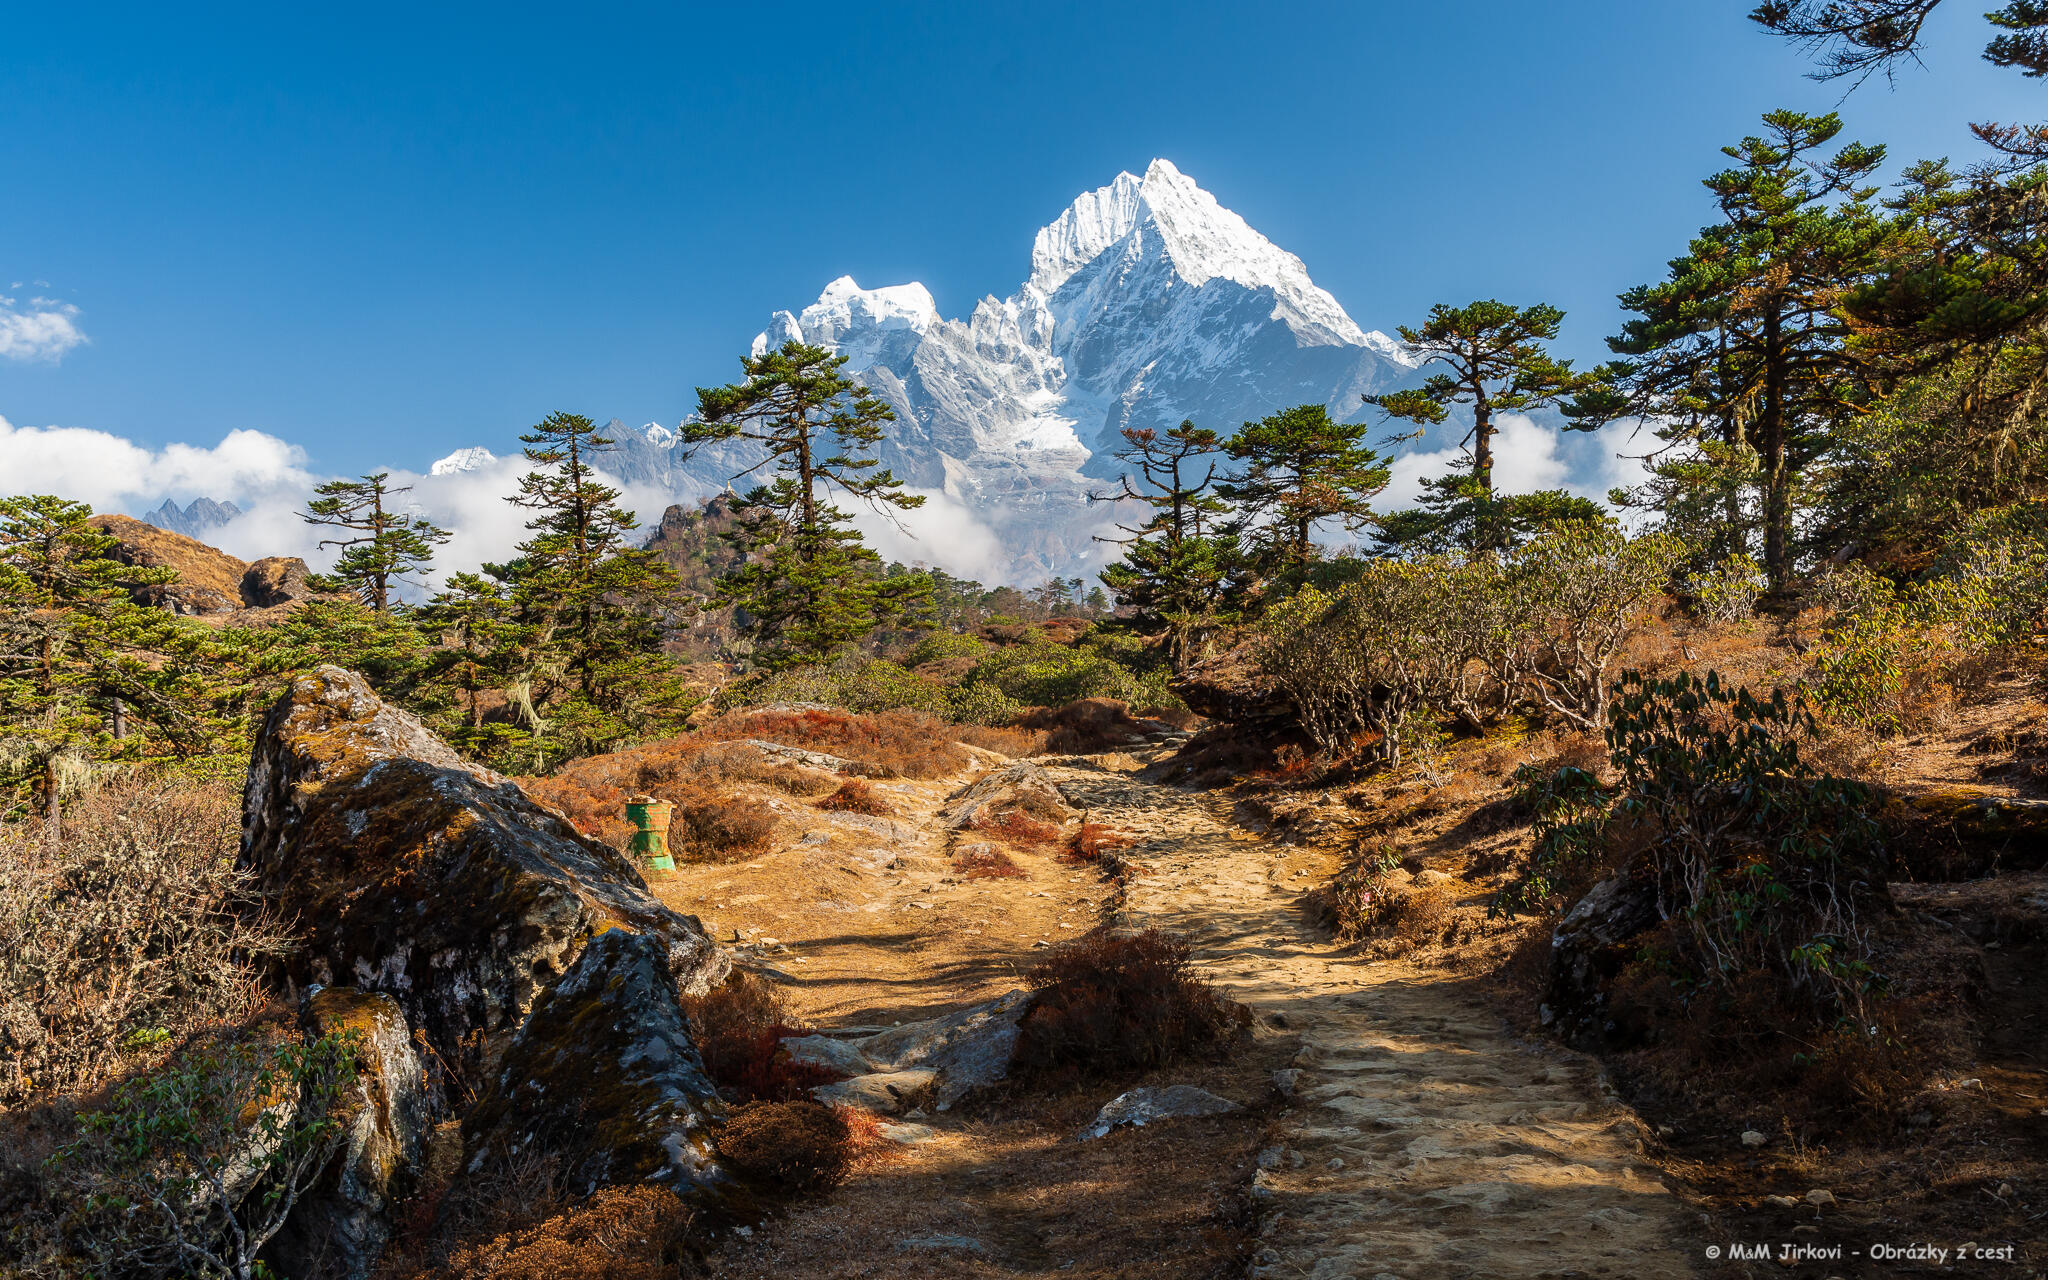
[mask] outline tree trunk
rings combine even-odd
[[[1790,581],[1789,533],[1791,500],[1788,469],[1785,414],[1785,356],[1782,340],[1782,316],[1775,308],[1766,313],[1764,321],[1765,392],[1759,444],[1763,455],[1765,488],[1765,555],[1769,589],[1774,592],[1784,592]]]

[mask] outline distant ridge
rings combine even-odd
[[[168,497],[160,507],[141,516],[144,522],[191,538],[202,539],[207,532],[225,525],[243,513],[233,502],[220,502],[201,496],[182,509]]]

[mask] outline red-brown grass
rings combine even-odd
[[[955,868],[964,879],[1023,878],[1026,874],[1007,853],[980,845],[956,855]]]
[[[1027,976],[1039,997],[1022,1024],[1013,1062],[1023,1073],[1079,1076],[1145,1070],[1162,1065],[1200,1048],[1218,1046],[1249,1025],[1249,1011],[1225,999],[1191,972],[1191,946],[1184,938],[1155,929],[1125,935],[1100,929],[1047,951]]]
[[[847,778],[835,792],[816,802],[816,807],[824,810],[851,812],[874,816],[893,816],[895,809],[875,792],[871,783],[861,778]]]
[[[667,1280],[675,1275],[693,1215],[688,1205],[668,1188],[644,1184],[602,1188],[588,1200],[527,1226],[500,1232],[483,1241],[454,1249],[444,1265],[420,1274],[422,1280],[452,1280],[489,1275],[494,1280]]]
[[[664,740],[623,751],[577,760],[552,777],[516,779],[531,797],[560,811],[584,835],[623,848],[635,830],[624,814],[629,797],[645,793],[679,806],[671,836],[680,851],[704,858],[759,851],[773,827],[772,813],[764,806],[740,799],[718,800],[716,792],[747,783],[769,786],[798,796],[827,793],[837,784],[830,774],[766,758],[759,751],[737,744],[690,737]],[[742,822],[738,807],[743,805],[751,816]]]
[[[843,1078],[822,1065],[793,1061],[782,1049],[781,1040],[806,1033],[785,995],[765,979],[744,970],[735,970],[725,983],[702,996],[685,996],[682,1005],[708,1075],[727,1095],[741,1100],[782,1101],[806,1097],[811,1088]]]
[[[763,709],[730,712],[707,727],[705,733],[715,739],[758,738],[839,757],[853,763],[859,771],[874,776],[924,779],[948,776],[966,767],[970,758],[946,724],[920,712],[898,709],[871,715],[860,715],[836,709],[785,710]]]
[[[1105,824],[1084,821],[1070,837],[1061,860],[1078,865],[1096,865],[1102,863],[1104,854],[1130,846],[1131,838]]]
[[[990,835],[1015,847],[1034,848],[1051,844],[1059,838],[1059,829],[1056,825],[1033,818],[1018,809],[1006,809],[997,813],[978,818],[971,824],[974,829]]]

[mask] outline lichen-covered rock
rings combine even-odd
[[[1017,761],[993,771],[949,796],[941,812],[949,829],[962,830],[1006,810],[1019,810],[1037,818],[1063,822],[1075,815],[1057,786],[1043,769],[1027,761]]]
[[[434,1111],[423,1065],[397,1002],[388,995],[331,986],[312,995],[306,1009],[308,1029],[315,1037],[353,1031],[360,1039],[356,1096],[345,1104],[346,1139],[333,1164],[299,1200],[278,1236],[270,1244],[265,1257],[287,1276],[322,1274],[349,1280],[363,1280],[372,1273],[393,1232],[395,1212],[412,1191],[420,1171],[424,1142]]]
[[[1019,1023],[1035,1002],[1035,992],[1019,989],[989,1002],[973,1005],[945,1016],[886,1030],[853,1042],[862,1056],[882,1071],[897,1072],[920,1068],[938,1073],[931,1086],[939,1110],[946,1110],[972,1090],[1005,1079],[1019,1034]]]
[[[688,1032],[663,945],[657,937],[614,930],[591,940],[565,975],[541,996],[505,1051],[489,1089],[464,1118],[465,1171],[474,1173],[532,1147],[553,1156],[577,1191],[587,1194],[602,1186],[653,1180],[683,1195],[715,1201],[729,1196],[732,1181],[718,1161],[708,1131],[708,1114],[721,1105]]]
[[[814,1099],[828,1105],[848,1106],[879,1115],[899,1115],[921,1103],[937,1082],[938,1072],[930,1068],[909,1068],[901,1070],[857,1075],[842,1081],[815,1087],[812,1091]]]
[[[722,978],[729,962],[694,918],[676,914],[655,899],[626,855],[578,834],[562,816],[533,802],[512,782],[463,760],[410,715],[382,703],[359,676],[325,665],[298,679],[268,715],[253,751],[245,798],[242,858],[258,875],[268,900],[301,931],[290,974],[300,984],[344,984],[391,994],[445,1062],[465,1071],[487,1069],[494,1047],[523,1022],[536,997],[570,967],[588,938],[619,928],[655,939],[683,988],[700,992]]]
[[[824,1035],[808,1035],[800,1037],[786,1037],[780,1042],[792,1061],[799,1064],[822,1067],[848,1077],[864,1075],[874,1071],[874,1065],[852,1044],[847,1041]]]
[[[1570,1042],[1588,1047],[1608,1039],[1611,1029],[1606,1012],[1605,988],[1635,952],[1630,941],[1660,921],[1654,883],[1622,872],[1593,886],[1565,915],[1553,932],[1551,979],[1546,1003],[1556,1014],[1562,1035]]]

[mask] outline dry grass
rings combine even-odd
[[[1249,1024],[1249,1012],[1221,996],[1192,972],[1188,940],[1156,929],[1126,935],[1099,929],[1048,951],[1032,968],[1027,979],[1040,996],[1021,1024],[1014,1064],[1021,1072],[1041,1076],[1101,1075],[1154,1068],[1202,1048],[1216,1048]]]
[[[1014,758],[1021,758],[1040,754],[1046,751],[1049,734],[1043,731],[1008,727],[963,725],[953,727],[953,737],[960,742]]]
[[[788,1195],[823,1190],[845,1179],[857,1152],[847,1121],[839,1110],[808,1099],[778,1102],[758,1101],[741,1106],[717,1128],[714,1140],[724,1161],[742,1175]]]
[[[745,784],[765,786],[796,795],[817,795],[831,791],[839,780],[821,771],[773,760],[744,745],[688,737],[666,740],[619,752],[576,760],[552,777],[516,779],[533,798],[562,812],[581,833],[616,847],[624,847],[635,830],[625,816],[625,804],[635,794],[648,794],[678,806],[672,841],[687,855],[709,858],[747,854],[764,848],[774,820],[768,808],[745,799],[722,798],[716,793]]]
[[[872,776],[928,779],[948,776],[967,767],[970,758],[949,726],[923,713],[898,709],[871,715],[859,715],[839,710],[761,710],[739,710],[720,717],[704,730],[709,737],[720,739],[757,738],[844,758]]]
[[[954,865],[957,872],[965,879],[998,879],[1023,877],[1027,874],[1007,853],[984,846],[975,846],[956,854]]]
[[[1000,812],[976,819],[971,828],[1018,848],[1035,849],[1051,845],[1059,839],[1060,831],[1058,826],[1032,817],[1019,809],[1006,809]]]
[[[1055,753],[1076,754],[1099,752],[1124,746],[1148,732],[1148,728],[1134,717],[1125,703],[1114,699],[1088,698],[1057,708],[1036,708],[1021,715],[1013,723],[1016,728],[1043,731],[1046,735],[1045,750]]]
[[[498,1232],[487,1239],[455,1248],[443,1265],[421,1274],[421,1280],[462,1280],[486,1276],[499,1280],[674,1280],[694,1215],[681,1199],[665,1187],[645,1185],[603,1188],[583,1203],[560,1206],[558,1211],[532,1224]]]
[[[140,771],[112,775],[68,808],[54,844],[39,824],[0,825],[0,1108],[52,1090],[90,1091],[113,1077],[158,1061],[181,1040],[208,1029],[238,1024],[269,1003],[261,966],[291,949],[290,935],[268,912],[235,862],[240,826],[240,798],[228,785]]]

